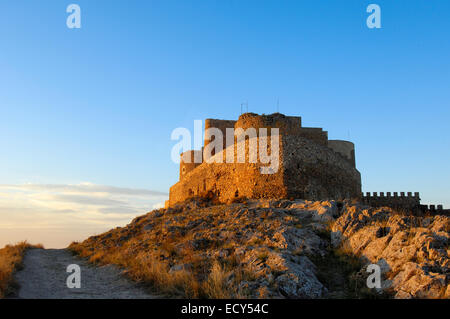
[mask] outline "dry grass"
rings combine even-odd
[[[208,297],[216,299],[220,299],[229,298],[230,296],[227,285],[226,286],[227,279],[233,272],[226,272],[220,264],[219,262],[215,262],[212,267],[209,275],[207,280],[203,283],[205,293]]]
[[[145,262],[145,258],[139,257],[134,259],[129,259],[127,270],[130,277],[137,281],[146,283],[159,293],[166,294],[170,296],[183,296],[189,298],[195,298],[199,297],[200,291],[200,286],[193,274],[183,269],[175,271],[170,271],[168,264],[156,260]]]
[[[89,262],[100,265],[113,264],[123,268],[128,277],[147,286],[153,293],[170,297],[197,298],[245,298],[250,292],[246,287],[242,287],[241,282],[254,279],[242,266],[235,253],[235,248],[248,245],[246,238],[236,239],[233,235],[242,229],[241,223],[233,223],[235,217],[224,216],[224,211],[228,214],[233,214],[239,211],[239,206],[234,209],[226,210],[221,206],[211,206],[205,207],[202,202],[190,215],[185,213],[186,208],[180,209],[176,208],[166,211],[161,215],[154,212],[149,215],[138,218],[125,228],[119,228],[98,236],[94,236],[81,243],[72,243],[69,247],[75,254],[88,258]],[[229,232],[231,238],[226,237]],[[214,253],[221,252],[220,256]],[[253,222],[249,219],[246,223]],[[147,226],[147,230],[142,229]]]
[[[214,299],[229,299],[234,298],[241,299],[245,299],[249,297],[250,293],[245,287],[241,289],[239,286],[242,282],[252,281],[256,279],[255,275],[243,269],[239,264],[235,256],[231,256],[227,259],[222,261],[215,260],[212,265],[208,277],[202,283],[200,288],[201,288],[202,297]]]
[[[13,276],[14,272],[21,269],[22,265],[22,261],[24,254],[27,249],[34,248],[43,248],[43,245],[31,245],[25,241],[19,243],[15,245],[8,245],[1,249],[0,250],[0,298],[3,298],[11,293],[12,293],[14,287]]]
[[[286,254],[305,255],[316,264],[319,272],[319,280],[329,288],[331,298],[376,298],[364,289],[365,273],[360,272],[362,265],[359,259],[353,255],[351,247],[344,245],[337,251],[331,247],[331,235],[332,221],[325,223],[323,229],[313,227],[313,218],[300,216],[297,211],[279,211],[269,208],[261,207],[255,208],[236,203],[229,205],[211,206],[209,202],[192,201],[182,205],[164,210],[156,210],[133,220],[128,226],[117,228],[103,234],[91,237],[81,243],[73,243],[70,247],[74,253],[86,258],[93,263],[102,265],[113,264],[123,268],[125,273],[132,279],[145,285],[156,294],[169,297],[198,298],[219,298],[276,297],[281,296],[278,289],[280,283],[275,279],[289,270],[284,267],[279,268],[273,264],[283,264]],[[311,248],[309,256],[306,252],[308,245],[315,247],[314,241],[305,243],[303,232],[295,232],[304,243],[298,243],[298,249],[284,248],[284,237],[276,238],[274,234],[284,233],[286,227],[301,228],[306,232],[313,231],[318,240],[329,245],[326,256],[321,257]],[[276,258],[272,260],[272,256],[280,256],[281,262]]]
[[[93,254],[77,243],[72,243],[69,248],[75,253],[83,257],[89,257],[89,262],[102,265],[109,264],[114,264],[124,268],[126,273],[131,279],[144,284],[155,293],[172,297],[195,298],[212,298],[216,299],[229,298],[244,298],[247,296],[239,292],[238,285],[243,280],[251,279],[251,275],[236,266],[237,262],[232,262],[234,255],[220,262],[216,260],[211,264],[204,260],[196,260],[196,256],[189,256],[190,260],[196,271],[191,271],[187,269],[183,269],[171,270],[167,262],[152,258],[144,252],[135,255],[131,254],[126,254],[123,250],[114,252],[101,251]]]

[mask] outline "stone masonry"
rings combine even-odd
[[[277,113],[270,115],[259,115],[251,113],[246,113],[241,115],[237,121],[206,119],[205,124],[205,131],[209,128],[217,128],[223,133],[223,148],[213,153],[214,157],[224,156],[224,163],[207,162],[203,151],[216,138],[205,138],[203,150],[189,151],[181,153],[180,170],[180,181],[170,188],[170,196],[166,206],[170,206],[196,196],[207,196],[216,198],[219,202],[230,202],[240,197],[253,198],[270,198],[274,199],[289,198],[297,198],[313,200],[357,198],[361,197],[361,176],[355,166],[355,155],[353,143],[346,141],[328,140],[328,134],[320,128],[311,128],[301,127],[301,117],[290,117]],[[261,174],[260,168],[267,166],[258,159],[255,164],[249,161],[249,146],[253,141],[258,145],[261,136],[252,137],[247,135],[244,142],[239,143],[236,135],[233,144],[227,147],[234,147],[234,163],[226,163],[226,128],[243,129],[245,133],[248,128],[267,128],[271,133],[272,128],[279,128],[279,169],[272,174]],[[245,147],[245,163],[238,163],[236,158],[239,147]],[[199,152],[202,157],[202,163],[194,163],[194,156]]]
[[[181,153],[179,182],[171,187],[167,207],[194,197],[206,197],[226,204],[241,198],[257,199],[261,198],[274,199],[332,200],[355,199],[374,207],[386,206],[399,210],[406,210],[415,212],[448,213],[441,205],[429,207],[420,203],[419,193],[382,193],[361,193],[361,176],[356,167],[354,143],[348,141],[328,139],[328,133],[320,128],[302,127],[301,117],[286,116],[282,114],[260,115],[252,113],[243,113],[237,121],[231,120],[205,119],[205,143],[202,150],[192,150]],[[256,160],[252,161],[249,154],[250,145],[258,145],[263,137],[260,133],[260,128],[267,129],[268,152],[272,154],[272,129],[276,128],[280,131],[278,137],[279,145],[279,166],[270,174],[262,174],[260,169],[268,166],[267,162],[262,161],[258,152]],[[245,150],[245,161],[239,162],[237,155],[238,150]],[[230,144],[227,134],[227,129],[234,129]],[[227,158],[229,151],[233,151],[233,158]],[[217,145],[212,152],[208,153],[213,145]],[[249,134],[253,128],[257,135]],[[217,131],[222,134],[216,136]]]
[[[421,205],[419,193],[382,193],[361,193],[361,176],[356,167],[354,143],[342,140],[329,140],[327,132],[320,128],[302,127],[301,117],[286,116],[282,114],[260,115],[252,113],[243,113],[237,121],[231,120],[205,119],[204,147],[200,150],[191,150],[181,153],[179,182],[171,187],[167,207],[194,197],[207,197],[223,203],[228,203],[240,198],[250,198],[324,200],[356,199],[368,205],[375,207],[387,206],[399,210],[407,210],[415,212],[448,213],[441,205]],[[249,151],[251,144],[259,146],[261,138],[259,131],[260,127],[268,130],[268,151],[271,155],[271,133],[273,128],[279,129],[279,166],[270,174],[261,174],[261,168],[267,166],[258,153],[256,161],[250,160]],[[217,138],[221,138],[219,149],[215,148],[208,156],[209,144],[218,142]],[[237,155],[239,149],[245,150],[245,162],[239,162]],[[228,128],[234,128],[234,134],[227,146],[227,132]],[[209,129],[222,134],[218,136],[206,133]],[[234,158],[226,158],[231,148]],[[256,135],[249,134],[250,129],[255,129]],[[245,137],[239,139],[241,133]],[[197,163],[194,159],[201,159]]]

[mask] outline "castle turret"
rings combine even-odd
[[[260,115],[253,113],[243,113],[239,118],[235,125],[235,128],[241,128],[245,130],[249,128],[254,128],[257,132],[259,128],[279,128],[280,134],[295,134],[299,132],[301,128],[301,117],[286,116],[280,113],[276,113],[269,115]]]
[[[201,150],[188,150],[190,151],[183,152],[180,156],[180,173],[179,180],[181,181],[186,174],[193,170],[198,166],[202,163],[201,162],[197,163],[195,162],[196,156],[197,154],[197,158],[203,159],[203,151]]]
[[[214,128],[218,129],[222,132],[223,140],[223,145],[222,149],[226,149],[226,128],[234,128],[236,121],[232,120],[226,120],[210,119],[206,119],[205,122],[205,134],[206,136],[206,131],[210,128]],[[212,142],[214,140],[207,139],[205,135],[204,144],[204,148],[206,148],[208,144]]]

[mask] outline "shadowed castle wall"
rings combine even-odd
[[[413,193],[409,191],[406,196],[404,192],[400,192],[400,196],[396,191],[392,196],[391,192],[386,192],[386,196],[384,192],[379,193],[375,192],[372,193],[368,192],[362,196],[362,202],[368,205],[375,207],[382,207],[387,206],[395,209],[408,210],[415,211],[420,209],[420,196],[418,192]]]
[[[332,149],[346,158],[351,163],[353,167],[356,167],[355,154],[355,147],[353,143],[348,141],[340,140],[328,140],[328,147]]]
[[[360,198],[361,194],[361,176],[358,170],[345,158],[328,147],[315,143],[308,139],[295,136],[283,136],[284,154],[283,166],[285,179],[285,184],[288,190],[288,197],[313,200],[332,199]]]
[[[295,134],[308,139],[316,143],[317,144],[324,146],[328,146],[328,132],[322,130],[322,128],[313,128],[303,127],[305,128],[301,128],[298,134]]]

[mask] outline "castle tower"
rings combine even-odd
[[[188,173],[192,171],[198,166],[202,163],[200,162],[201,163],[196,163],[195,161],[196,157],[194,156],[197,156],[197,158],[201,158],[203,161],[203,151],[197,150],[190,150],[180,154],[180,162],[179,181],[183,180],[184,176]]]

